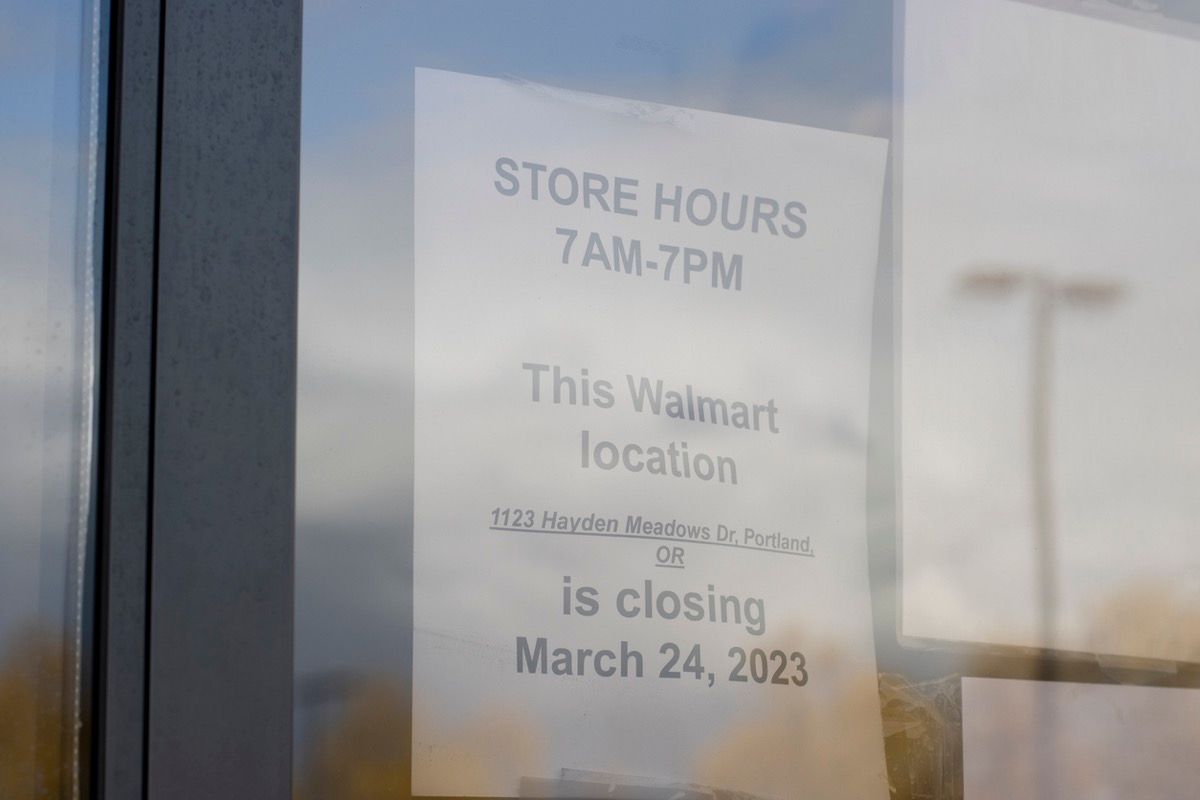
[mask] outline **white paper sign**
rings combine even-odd
[[[591,796],[706,797],[707,786],[767,798],[886,798],[867,570],[864,499],[870,317],[886,150],[883,140],[502,80],[420,69],[416,77],[415,231],[416,319],[413,725],[413,794],[420,796]]]
[[[1195,756],[1200,740],[1200,691],[1191,689],[966,678],[962,682],[962,729],[964,797],[968,800],[1008,800],[1012,798],[1075,798],[1165,800],[1195,796],[1200,777],[1200,763]]]

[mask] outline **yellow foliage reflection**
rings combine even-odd
[[[61,635],[31,626],[13,636],[0,650],[0,798],[7,800],[37,800],[60,797],[68,783],[63,771],[64,728],[63,723],[63,652]]]
[[[793,630],[779,632],[766,647],[807,640],[810,662],[825,665],[824,686],[809,693],[806,717],[798,720],[791,705],[773,702],[771,694],[754,693],[742,721],[719,733],[718,737],[698,755],[694,768],[697,784],[714,787],[754,787],[755,794],[789,798],[801,785],[812,797],[871,797],[876,791],[882,777],[862,768],[877,761],[881,747],[878,724],[856,726],[853,721],[878,719],[877,675],[874,670],[856,669],[846,662],[836,641],[815,642]]]
[[[1090,648],[1094,652],[1114,654],[1134,654],[1144,657],[1200,663],[1200,606],[1184,598],[1170,587],[1148,580],[1129,585],[1109,598],[1098,608],[1092,628]]]
[[[354,688],[338,720],[320,736],[297,786],[297,800],[377,800],[406,796],[408,756],[403,747],[408,735],[408,698],[392,681],[374,678]],[[469,795],[472,787],[514,774],[538,774],[544,767],[545,739],[532,721],[516,709],[488,709],[474,716],[464,724],[437,736],[440,745],[427,747],[412,755],[423,762],[422,771],[440,794]],[[424,730],[438,730],[439,724],[421,725]]]
[[[961,697],[957,675],[917,685],[852,664],[836,640],[817,641],[786,630],[773,638],[783,642],[806,641],[811,662],[823,665],[822,681],[811,690],[803,720],[768,693],[747,692],[739,720],[714,733],[710,742],[695,753],[684,797],[727,796],[704,788],[747,787],[755,796],[790,797],[802,785],[811,796],[871,796],[879,778],[863,769],[881,746],[879,726],[856,727],[849,721],[881,713],[890,790],[894,800],[961,797],[963,782]],[[416,759],[437,794],[469,796],[473,787],[515,782],[516,775],[549,785],[568,777],[562,764],[548,763],[550,732],[520,709],[481,709],[458,725],[439,719],[414,721],[436,744],[408,754],[401,743],[408,741],[410,698],[392,680],[378,678],[356,681],[336,716],[313,735],[309,749],[298,754],[297,800],[386,800],[406,796],[410,759]],[[1147,582],[1128,586],[1097,608],[1091,622],[1094,650],[1103,653],[1183,653],[1200,663],[1200,606],[1166,587]],[[975,763],[975,771],[1002,770],[1007,785],[1037,789],[1039,780],[1034,752],[1045,717],[1035,698],[999,710],[976,728],[986,740],[987,763]],[[1065,796],[1100,796],[1113,787],[1098,785],[1094,753],[1065,738],[1054,739],[1053,764]],[[1147,755],[1132,766],[1137,784],[1151,790],[1166,785],[1160,758]],[[1185,758],[1200,747],[1199,726],[1192,737],[1171,735],[1171,759]],[[1118,740],[1140,736],[1137,724],[1112,724],[1095,735]],[[1006,677],[1035,680],[1042,676],[1035,661],[1014,662]],[[0,687],[6,705],[33,714],[31,701],[12,702],[11,676]],[[967,674],[982,672],[963,661],[960,666]],[[11,738],[11,723],[0,736]]]

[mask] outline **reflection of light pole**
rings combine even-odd
[[[1086,279],[1063,280],[1035,271],[1004,265],[990,265],[970,271],[963,277],[961,287],[964,292],[995,297],[1006,296],[1026,287],[1032,292],[1030,387],[1030,471],[1034,528],[1038,567],[1038,588],[1041,611],[1041,640],[1043,648],[1052,649],[1056,643],[1057,593],[1057,574],[1051,470],[1051,404],[1053,340],[1056,312],[1059,304],[1082,309],[1096,309],[1110,305],[1119,299],[1124,290],[1120,283]]]
[[[1002,298],[1026,287],[1032,294],[1030,377],[1030,470],[1039,602],[1041,646],[1047,650],[1055,648],[1058,610],[1056,542],[1051,469],[1051,399],[1055,316],[1059,305],[1085,309],[1099,309],[1118,301],[1124,290],[1120,283],[1090,279],[1058,279],[1040,271],[1000,264],[974,268],[962,278],[961,289],[972,294]],[[1055,719],[1051,708],[1044,702],[1039,705],[1041,744],[1038,753],[1038,784],[1044,798],[1054,796],[1052,778]],[[1040,678],[1050,681],[1055,675],[1053,658],[1043,657]]]

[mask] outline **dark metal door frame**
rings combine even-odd
[[[95,661],[91,729],[92,798],[288,798],[291,780],[293,528],[301,0],[189,3],[182,0],[112,0],[110,30],[102,329]]]

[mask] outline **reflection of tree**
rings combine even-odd
[[[1124,702],[1147,703],[1139,719],[1116,718],[1095,703],[1104,694],[1086,695],[1092,699],[1076,707],[1069,686],[1028,682],[1022,690],[1013,690],[1012,702],[978,713],[970,722],[976,738],[972,752],[975,785],[994,785],[994,797],[1036,797],[1046,779],[1053,797],[1196,797],[1194,785],[1180,786],[1189,772],[1178,765],[1193,764],[1200,747],[1200,722],[1188,726],[1153,717],[1154,701],[1148,697]],[[961,703],[957,677],[913,685],[896,676],[881,676],[884,725],[894,800],[962,797]],[[1200,605],[1188,601],[1171,586],[1147,581],[1127,585],[1099,605],[1088,622],[1090,650],[1102,654],[1121,654],[1200,661]],[[1050,776],[1037,773],[1040,726],[1052,697],[1071,713],[1072,725],[1053,741]],[[1006,665],[1006,677],[1035,681],[1041,676],[1036,662],[1029,660]],[[1121,764],[1120,777],[1114,779],[1112,766],[1097,760],[1120,750],[1135,754]],[[966,674],[987,675],[985,655],[978,663],[966,656],[961,668]],[[1144,745],[1148,738],[1159,743],[1154,749]],[[1130,676],[1143,681],[1154,672]]]
[[[957,800],[962,797],[962,762],[958,757],[961,734],[961,683],[956,677],[913,684],[896,675],[882,674],[879,683],[883,731],[891,797],[895,800]]]
[[[302,800],[365,800],[400,797],[406,793],[406,754],[401,749],[407,735],[406,703],[401,693],[387,682],[374,681],[355,688],[341,718],[330,731],[320,734],[309,760],[305,775],[298,785],[296,796]]]
[[[1166,659],[1200,663],[1200,606],[1188,602],[1171,587],[1150,581],[1134,583],[1110,596],[1098,609],[1091,627],[1090,648],[1095,652]]]
[[[426,785],[436,785],[442,792],[462,796],[469,794],[473,787],[511,783],[515,795],[518,783],[511,776],[544,773],[546,745],[543,734],[536,722],[517,709],[492,707],[480,710],[465,723],[448,729],[433,723],[416,721],[423,730],[438,731],[438,743],[413,754],[422,761],[422,777]]]
[[[802,786],[810,796],[871,797],[879,778],[864,768],[880,749],[878,720],[881,710],[891,796],[896,800],[962,797],[961,698],[957,676],[916,684],[856,667],[836,641],[821,643],[784,631],[778,643],[807,641],[811,664],[822,664],[823,675],[808,688],[807,704],[802,719],[766,687],[747,687],[740,721],[713,733],[713,740],[695,755],[690,780],[711,787],[746,787],[763,796],[790,797]],[[440,720],[423,720],[419,727],[435,732],[436,745],[410,755],[401,744],[407,741],[409,698],[388,679],[365,679],[356,681],[340,714],[314,736],[297,783],[297,800],[384,800],[406,795],[410,756],[422,761],[422,772],[445,794],[469,795],[477,786],[515,780],[515,776],[557,776],[559,765],[546,763],[545,734],[534,721],[516,710],[485,709],[455,728]],[[1168,587],[1147,583],[1128,586],[1099,607],[1091,625],[1096,652],[1153,654],[1168,651],[1200,662],[1200,606],[1187,603]],[[1041,695],[1036,693],[973,724],[983,746],[974,752],[974,771],[995,776],[996,785],[1016,789],[1020,797],[1034,796],[1040,780],[1034,766]],[[1100,784],[1106,774],[1090,744],[1059,736],[1053,758],[1054,788],[1063,797],[1103,796],[1117,788]],[[1143,787],[1145,797],[1171,789],[1161,754],[1146,753],[1136,759],[1127,785]],[[1200,750],[1200,727],[1173,733],[1171,758],[1181,763]],[[1137,725],[1105,723],[1090,732],[1096,742],[1137,741]],[[10,678],[0,683],[0,737],[11,738],[3,709],[12,708]],[[1031,660],[1024,669],[1010,668],[1007,677],[1038,678],[1037,665]],[[960,666],[967,674],[981,674],[982,668],[968,657]],[[0,797],[15,796],[2,791],[13,784],[0,782]],[[25,715],[33,714],[32,701],[26,701]],[[854,720],[872,720],[870,725],[854,725]]]
[[[62,700],[63,657],[61,635],[36,628],[31,628],[14,636],[0,651],[0,790],[3,800],[30,800],[61,797],[67,782],[62,770],[64,736]]]
[[[689,779],[706,786],[742,788],[773,797],[792,797],[796,786],[811,788],[814,796],[870,796],[882,778],[863,769],[880,751],[875,672],[852,665],[836,644],[814,644],[805,651],[828,672],[821,681],[803,689],[752,685],[744,687],[745,705],[740,721],[714,732],[710,744],[696,752]],[[380,800],[404,796],[409,754],[402,751],[407,731],[408,699],[393,681],[362,678],[351,691],[340,714],[315,735],[297,780],[297,800]],[[448,725],[445,719],[417,720],[417,727],[430,732],[426,738],[438,744],[417,748],[411,756],[419,762],[418,772],[441,793],[469,797],[482,785],[512,783],[516,794],[516,776],[559,779],[562,765],[548,763],[545,735],[536,722],[516,709],[482,709],[460,725]],[[795,707],[778,701],[780,691],[803,691],[811,704],[803,719],[788,710]],[[780,645],[804,640],[784,632],[777,638]],[[608,767],[604,764],[588,765],[585,752],[580,754],[581,766]]]
[[[313,751],[298,780],[296,796],[299,800],[391,800],[407,793],[409,754],[402,748],[408,734],[407,697],[393,682],[383,679],[365,680],[351,690],[343,712],[326,731],[318,733]],[[543,769],[544,744],[535,725],[516,709],[491,709],[482,711],[451,731],[435,723],[417,727],[440,732],[437,746],[428,746],[413,755],[422,762],[420,773],[447,795],[469,795],[473,787],[493,783],[497,776],[517,784],[511,776],[537,773]]]
[[[803,689],[763,686],[746,687],[747,708],[742,722],[720,732],[710,746],[697,755],[695,771],[699,783],[719,787],[746,787],[764,796],[791,797],[802,786],[807,797],[873,797],[877,792],[882,777],[867,767],[877,764],[881,751],[876,673],[858,668],[847,660],[839,644],[832,641],[817,642],[794,632],[780,631],[773,638],[779,646],[805,640],[810,663],[819,665],[824,674],[814,676],[811,683]],[[779,701],[777,691],[807,692],[803,715],[797,715],[795,704]]]
[[[781,703],[766,703],[741,724],[730,729],[698,758],[696,769],[699,783],[721,787],[754,787],[753,791],[776,797],[793,796],[799,786],[807,797],[873,797],[882,778],[872,768],[881,750],[874,674],[862,674],[845,681],[833,694],[819,698],[799,720],[792,706]],[[874,724],[861,724],[860,720],[872,720]]]

